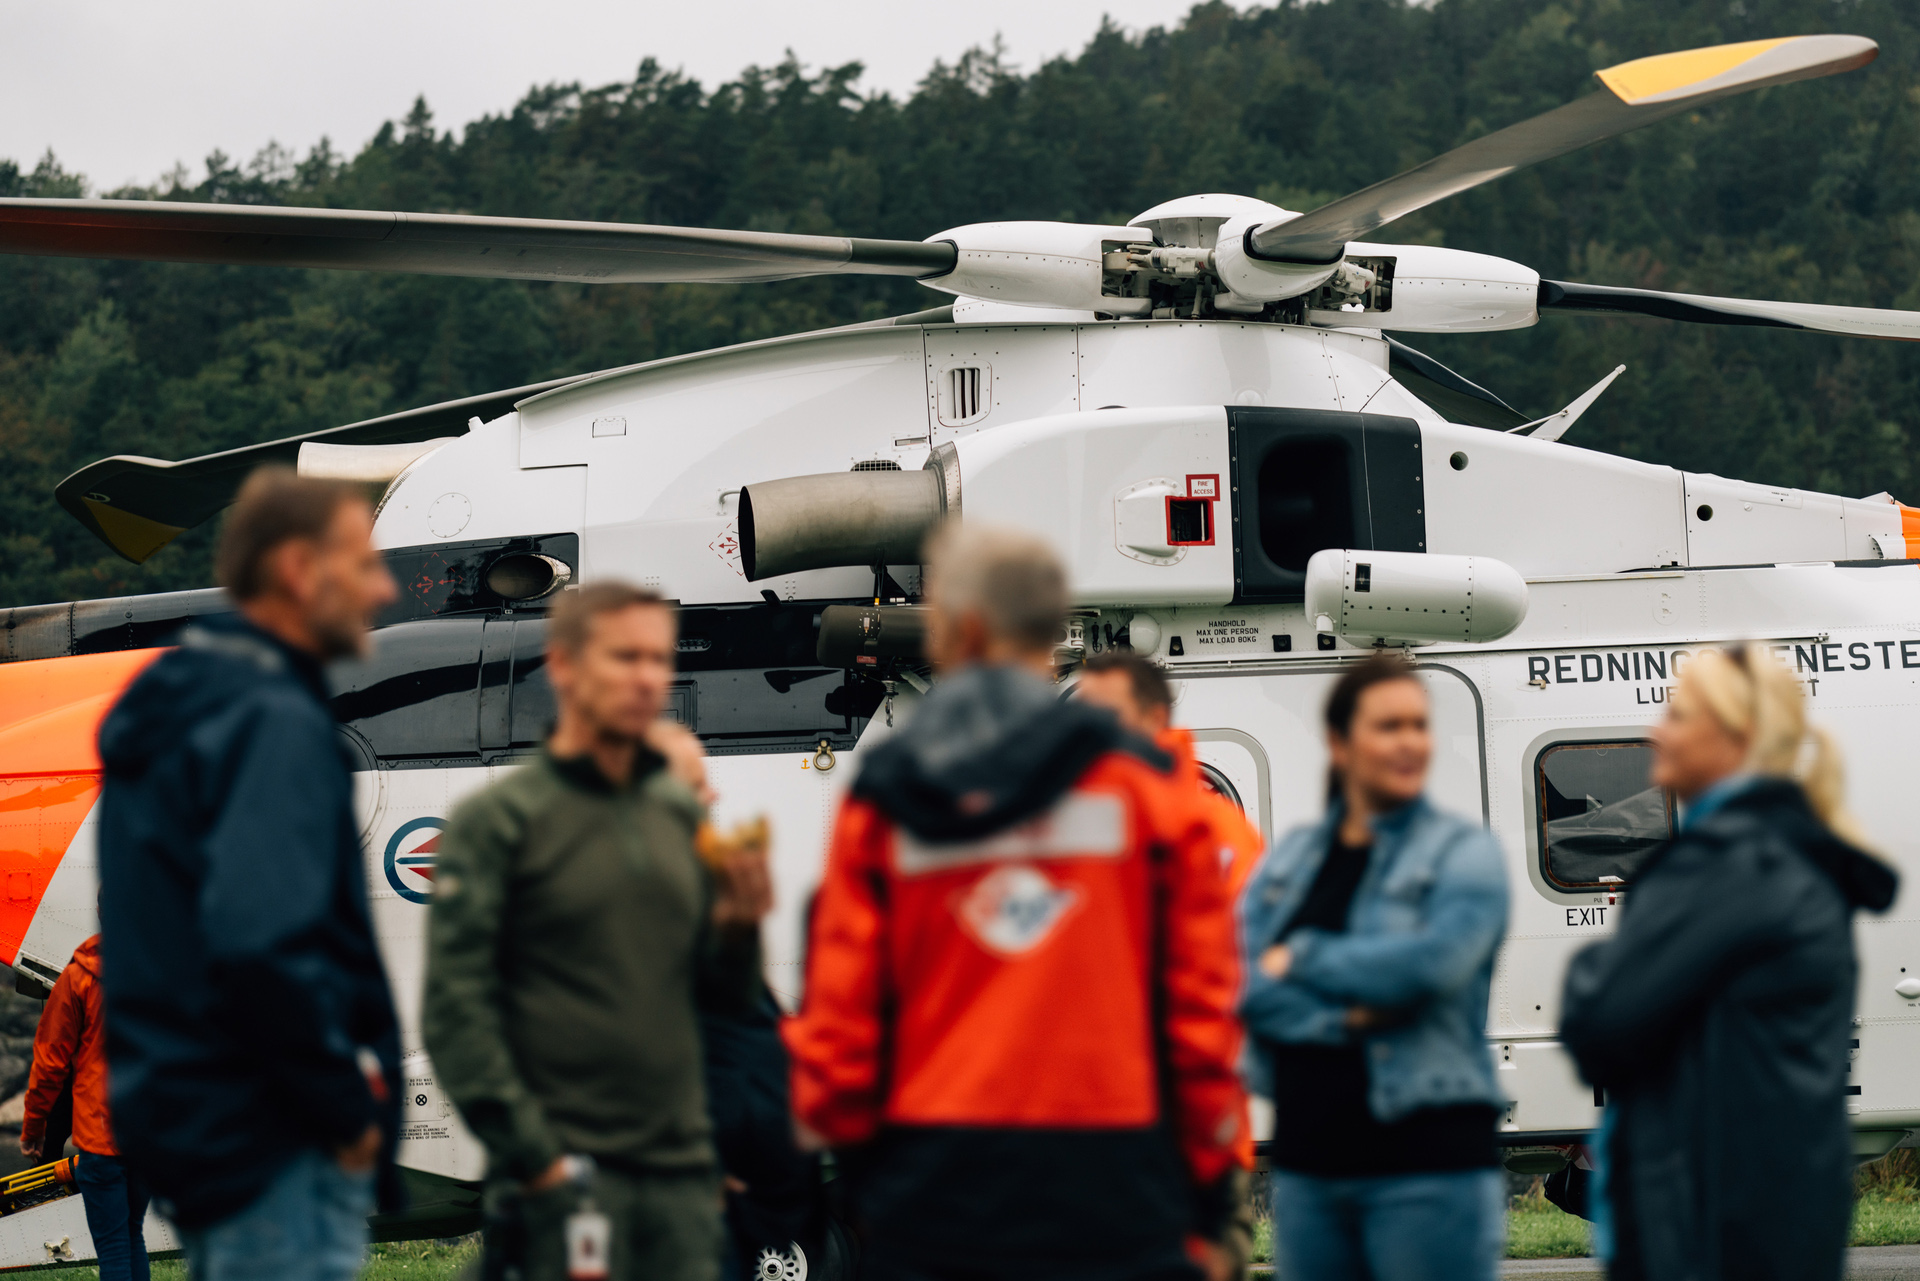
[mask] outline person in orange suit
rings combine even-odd
[[[1173,760],[1173,776],[1191,792],[1207,827],[1234,901],[1266,850],[1264,836],[1248,819],[1235,800],[1223,794],[1200,768],[1191,731],[1172,724],[1174,693],[1164,666],[1130,650],[1110,649],[1089,657],[1083,664],[1074,697],[1113,712],[1125,730],[1150,740]],[[1246,1277],[1251,1262],[1255,1225],[1244,1187],[1234,1194],[1235,1215],[1219,1239],[1233,1263],[1232,1276]],[[1243,1126],[1236,1150],[1242,1167],[1250,1170],[1256,1160],[1251,1126]]]
[[[72,1139],[79,1152],[73,1167],[98,1261],[101,1281],[149,1281],[143,1226],[150,1194],[143,1180],[120,1157],[110,1125],[101,986],[99,982],[99,934],[82,941],[53,987],[36,1029],[20,1144],[23,1155],[43,1159],[48,1117],[68,1082],[72,1082]]]
[[[1194,1281],[1231,1275],[1220,1236],[1233,1211],[1246,1102],[1234,1070],[1242,1036],[1230,1008],[1240,981],[1227,891],[1205,823],[1168,757],[1101,709],[1058,697],[1052,656],[1070,601],[1063,568],[1047,545],[1025,534],[967,522],[943,531],[930,550],[927,648],[939,679],[898,732],[868,750],[839,817],[812,919],[803,1010],[785,1026],[800,1140],[838,1150],[869,1281]]]
[[[1200,769],[1191,731],[1172,725],[1173,692],[1164,668],[1150,659],[1130,651],[1110,649],[1087,659],[1076,687],[1076,698],[1112,710],[1126,728],[1149,739],[1175,760],[1175,774],[1198,791],[1201,806],[1216,839],[1232,897],[1236,898],[1264,851],[1265,839],[1235,801],[1221,793]]]

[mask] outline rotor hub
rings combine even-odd
[[[1263,222],[1294,216],[1291,211],[1255,198],[1225,193],[1211,193],[1181,197],[1161,203],[1131,220],[1129,225],[1151,228],[1158,245],[1214,249],[1219,227],[1228,220],[1242,218]]]

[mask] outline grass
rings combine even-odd
[[[1920,1150],[1903,1149],[1861,1167],[1856,1179],[1857,1198],[1850,1245],[1867,1246],[1920,1243]],[[1509,1209],[1507,1257],[1517,1259],[1580,1257],[1591,1253],[1586,1221],[1566,1214],[1545,1200],[1539,1180],[1528,1193],[1512,1198]],[[478,1256],[474,1237],[451,1242],[429,1241],[373,1245],[362,1281],[456,1281],[463,1269]],[[1271,1222],[1263,1212],[1256,1222],[1255,1262],[1271,1262]],[[155,1281],[187,1281],[184,1262],[168,1260],[155,1262],[152,1271]],[[78,1279],[98,1277],[95,1268],[67,1271],[61,1275]]]
[[[1586,1222],[1566,1214],[1540,1196],[1538,1184],[1529,1195],[1512,1198],[1508,1223],[1509,1236],[1507,1257],[1519,1259],[1555,1258],[1584,1256],[1591,1253]],[[1270,1264],[1272,1259],[1271,1219],[1262,1214],[1256,1221],[1254,1260],[1255,1264]]]
[[[1586,1256],[1592,1252],[1587,1222],[1566,1213],[1546,1200],[1542,1191],[1542,1181],[1538,1180],[1526,1195],[1512,1198],[1509,1205],[1507,1258],[1536,1259]]]
[[[1920,1204],[1909,1202],[1896,1202],[1862,1197],[1856,1203],[1850,1244],[1856,1246],[1870,1246],[1920,1243]]]
[[[1856,1201],[1851,1244],[1858,1246],[1920,1243],[1920,1149],[1897,1149],[1880,1160],[1864,1164],[1856,1175]]]
[[[450,1281],[478,1257],[477,1237],[450,1244],[436,1241],[387,1243],[370,1247],[368,1266],[362,1274],[363,1281]]]
[[[1856,1177],[1856,1198],[1850,1246],[1872,1246],[1920,1243],[1920,1149],[1902,1149],[1861,1167]],[[1567,1214],[1546,1200],[1538,1179],[1528,1193],[1511,1199],[1509,1209],[1507,1258],[1520,1259],[1582,1257],[1592,1252],[1587,1222]],[[1271,1224],[1263,1215],[1257,1225],[1255,1259],[1262,1264],[1271,1261]]]
[[[1876,1246],[1920,1243],[1920,1150],[1900,1149],[1879,1160],[1861,1166],[1855,1178],[1856,1194],[1850,1246]],[[1510,1209],[1508,1258],[1576,1257],[1590,1252],[1585,1223],[1546,1202],[1538,1183],[1527,1195],[1513,1198]]]
[[[375,1245],[369,1248],[368,1264],[362,1274],[362,1281],[455,1281],[478,1254],[477,1238],[467,1238],[452,1243],[437,1241],[400,1242]],[[151,1271],[154,1281],[188,1281],[185,1263],[178,1259],[153,1261]],[[62,1271],[55,1274],[63,1280],[98,1279],[98,1270],[90,1267]]]

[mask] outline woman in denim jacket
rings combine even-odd
[[[1246,988],[1240,1009],[1251,1037],[1252,1087],[1275,1101],[1276,1121],[1271,1153],[1276,1264],[1281,1281],[1491,1279],[1504,1243],[1504,1181],[1494,1142],[1500,1095],[1485,1037],[1492,962],[1506,922],[1507,892],[1499,847],[1482,825],[1439,812],[1422,795],[1431,751],[1426,690],[1404,658],[1382,654],[1349,668],[1329,696],[1325,716],[1332,767],[1332,801],[1325,819],[1282,837],[1247,884],[1239,905]]]

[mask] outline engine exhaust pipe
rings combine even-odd
[[[743,487],[739,501],[739,532],[742,569],[750,582],[813,569],[919,563],[926,535],[944,517],[959,511],[959,479],[956,452],[951,444],[939,446],[920,471],[855,471],[786,478]]]

